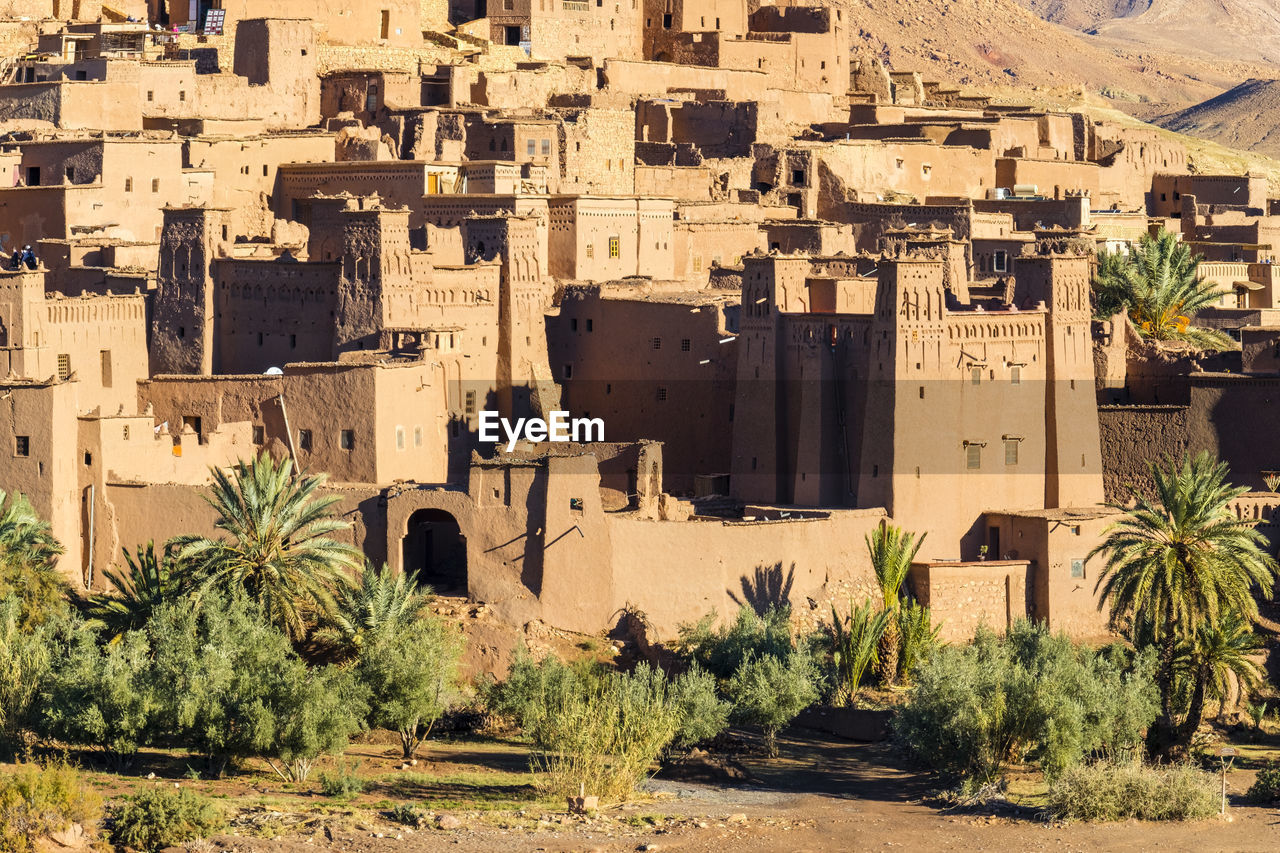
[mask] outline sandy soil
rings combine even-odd
[[[756,757],[727,764],[695,762],[665,771],[650,783],[650,798],[603,811],[597,818],[573,817],[532,805],[496,812],[439,809],[436,813],[460,820],[458,829],[438,829],[433,823],[416,831],[394,824],[371,811],[338,812],[297,823],[278,838],[217,837],[213,849],[281,853],[309,851],[516,851],[520,853],[653,850],[722,853],[726,851],[945,850],[1274,851],[1280,838],[1280,811],[1244,805],[1237,800],[1252,781],[1253,771],[1236,769],[1228,778],[1233,800],[1229,819],[1180,824],[1053,824],[1042,819],[1032,808],[1005,807],[1002,812],[951,812],[932,805],[929,797],[936,784],[926,775],[904,766],[889,746],[831,741],[804,731],[784,739],[782,757],[771,761]],[[431,774],[464,764],[473,770],[484,767],[508,780],[520,772],[523,755],[514,747],[457,752],[460,747],[435,747],[415,772]],[[390,764],[394,760],[376,746],[367,746],[366,761]]]

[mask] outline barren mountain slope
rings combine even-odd
[[[1215,141],[1233,148],[1258,152],[1273,157],[1280,157],[1280,80],[1251,79],[1224,93],[1187,109],[1156,118],[1155,123],[1168,129]]]
[[[1046,20],[1075,30],[1086,31],[1105,21],[1141,14],[1151,6],[1153,0],[1019,0],[1022,4]]]
[[[1046,20],[1140,48],[1206,57],[1213,56],[1231,60],[1257,62],[1280,62],[1280,4],[1273,0],[1018,0]]]
[[[837,0],[848,9],[856,43],[885,60],[892,70],[918,70],[935,79],[975,87],[1083,87],[1093,91],[1108,89],[1163,103],[1190,104],[1209,98],[1251,76],[1265,76],[1269,70],[1256,64],[1196,60],[1076,33],[1048,22],[1014,0]],[[1130,0],[1088,0],[1121,4]]]

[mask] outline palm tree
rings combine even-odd
[[[1228,504],[1246,490],[1227,483],[1227,466],[1204,453],[1168,467],[1150,466],[1155,489],[1154,501],[1134,490],[1136,505],[1107,529],[1103,542],[1088,555],[1107,554],[1096,588],[1101,591],[1099,608],[1108,603],[1113,624],[1128,624],[1135,644],[1154,644],[1158,650],[1157,682],[1161,695],[1161,710],[1148,742],[1158,751],[1181,751],[1188,745],[1198,722],[1190,712],[1180,724],[1176,707],[1176,652],[1179,644],[1191,643],[1200,631],[1231,613],[1250,623],[1258,616],[1253,587],[1270,596],[1278,564],[1264,551],[1265,540],[1251,524],[1235,517]],[[1202,705],[1207,673],[1200,668],[1192,672],[1191,711]]]
[[[1219,703],[1219,714],[1237,686],[1242,697],[1259,687],[1265,677],[1262,668],[1253,658],[1264,647],[1249,622],[1232,611],[1225,611],[1215,620],[1202,624],[1194,636],[1183,642],[1176,651],[1175,668],[1181,693],[1187,697],[1188,711],[1187,727],[1192,731],[1198,728],[1206,699]]]
[[[1221,350],[1235,348],[1230,338],[1218,331],[1191,326],[1191,319],[1198,311],[1219,301],[1221,293],[1216,284],[1198,278],[1199,256],[1193,256],[1188,246],[1167,230],[1155,237],[1145,234],[1129,255],[1106,253],[1100,256],[1094,282],[1094,292],[1098,313],[1125,310],[1138,333],[1145,338],[1160,341],[1181,341],[1203,349]]]
[[[153,541],[148,541],[145,546],[138,546],[133,554],[122,548],[126,568],[113,567],[103,572],[115,592],[90,595],[79,604],[88,620],[87,625],[102,629],[108,639],[114,642],[128,631],[140,629],[145,625],[156,607],[170,598],[176,590],[177,582],[173,552],[175,546],[171,543],[164,546],[161,554],[157,556]]]
[[[27,498],[19,492],[10,496],[0,489],[0,599],[13,595],[21,601],[22,611],[21,623],[24,629],[40,623],[64,604],[65,583],[55,568],[57,556],[63,553],[63,549],[52,533],[49,523],[41,519]]]
[[[318,633],[316,639],[344,656],[358,654],[380,636],[407,628],[423,618],[429,611],[432,595],[431,587],[419,587],[414,573],[394,572],[385,564],[379,569],[367,563],[357,583],[343,584],[337,591],[334,608],[325,625]]]
[[[850,615],[847,621],[841,619],[832,604],[832,655],[839,681],[836,690],[835,704],[849,704],[856,698],[863,676],[868,665],[875,666],[878,658],[878,647],[888,624],[893,621],[890,612],[884,609],[874,610],[871,600],[865,600],[862,605],[856,607],[850,601]]]
[[[291,460],[276,462],[265,453],[248,462],[241,461],[228,472],[214,468],[212,485],[205,499],[219,515],[215,526],[230,538],[187,536],[175,538],[176,558],[191,575],[191,585],[198,597],[213,588],[231,591],[241,590],[261,607],[266,618],[295,640],[303,638],[310,615],[333,611],[333,591],[345,581],[342,570],[355,568],[363,561],[359,550],[330,537],[350,525],[333,517],[330,509],[340,500],[337,496],[320,497],[316,494],[326,477],[295,475]]]
[[[884,612],[891,614],[879,639],[879,649],[874,669],[881,684],[887,686],[895,683],[898,670],[901,637],[897,617],[904,585],[915,557],[924,540],[924,534],[917,540],[915,535],[890,524],[882,524],[872,533],[867,534],[865,538],[871,561],[882,595]]]

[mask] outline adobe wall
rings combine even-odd
[[[1103,459],[1104,494],[1107,502],[1126,503],[1132,495],[1128,487],[1132,485],[1149,494],[1151,489],[1148,462],[1159,462],[1164,458],[1181,459],[1190,447],[1189,426],[1192,414],[1187,406],[1165,405],[1142,405],[1108,406],[1098,406],[1098,413]]]
[[[996,186],[1010,188],[1020,185],[1035,185],[1038,193],[1046,198],[1059,199],[1070,193],[1084,193],[1097,198],[1100,194],[1099,167],[1095,164],[1053,160],[1014,158],[1001,158],[996,160]]]
[[[718,92],[722,98],[732,101],[757,101],[765,99],[765,93],[772,83],[768,75],[760,71],[725,69],[612,59],[606,59],[602,73],[609,90],[637,95],[663,95],[680,92]]]
[[[779,603],[767,590],[789,587],[789,601],[799,622],[829,621],[832,604],[840,614],[847,614],[850,602],[878,596],[864,537],[885,519],[882,510],[833,511],[828,518],[750,522],[694,521],[681,522],[651,521],[623,515],[606,517],[610,540],[614,610],[630,605],[645,613],[657,639],[673,640],[680,625],[695,622],[704,614],[715,611],[723,620],[733,619],[741,605]]]
[[[1031,610],[1030,593],[1032,582],[1030,562],[1024,561],[991,561],[970,563],[915,563],[910,570],[909,584],[918,601],[931,609],[932,622],[939,627],[940,640],[951,643],[962,643],[972,638],[977,628],[982,625],[999,632],[1006,630],[1015,620],[1026,617]]]
[[[635,194],[642,196],[666,197],[682,201],[712,201],[716,196],[716,177],[710,168],[699,166],[635,166]]]

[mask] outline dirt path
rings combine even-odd
[[[225,850],[283,853],[307,851],[405,851],[514,851],[518,853],[614,852],[648,850],[726,853],[733,851],[953,850],[958,851],[1274,851],[1280,843],[1280,810],[1234,805],[1230,819],[1178,824],[1123,823],[1054,825],[1030,815],[1016,817],[943,811],[923,801],[932,789],[929,777],[903,766],[887,746],[792,737],[784,740],[782,758],[742,760],[749,782],[709,783],[697,767],[674,771],[675,778],[657,778],[651,783],[652,799],[608,810],[601,819],[569,818],[560,814],[518,813],[508,819],[477,813],[458,813],[462,825],[455,829],[408,830],[386,822],[340,827],[315,824],[277,841],[220,836],[216,845]],[[1228,780],[1237,796],[1252,780],[1252,773],[1237,770]]]

